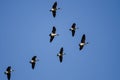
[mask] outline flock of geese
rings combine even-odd
[[[50,39],[50,43],[53,41],[54,37],[60,35],[56,33],[56,28],[54,25],[50,34],[49,33]],[[86,38],[85,34],[83,34],[81,40],[79,44],[79,49],[82,50],[84,46],[85,45],[89,43],[84,41],[86,41]],[[57,1],[55,2],[54,3],[52,7],[52,9],[50,9],[50,13],[51,11],[54,18],[56,17],[56,11],[60,9],[61,8],[57,8]],[[3,72],[7,75],[7,79],[10,80],[11,76],[11,72],[14,71],[11,67],[12,66],[8,66],[5,72]],[[37,56],[33,56],[31,60],[30,59],[30,63],[33,70],[35,67],[36,62],[40,60],[36,58],[38,57]],[[62,46],[58,54],[57,55],[59,58],[60,63],[62,63],[63,57],[63,55],[65,55],[64,51],[63,53],[64,50]],[[79,28],[77,27],[76,27],[76,23],[75,24],[74,22],[69,30],[71,31],[72,35],[73,38],[75,35],[76,28],[77,29]]]

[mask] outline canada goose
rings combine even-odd
[[[56,55],[59,57],[60,63],[61,63],[63,59],[63,55],[65,55],[65,53],[63,53],[63,48],[62,46],[58,54]]]
[[[54,25],[52,31],[49,35],[50,37],[50,42],[52,42],[55,36],[58,36],[60,34],[56,34],[56,29]]]
[[[56,11],[61,8],[57,8],[57,1],[55,2],[54,3],[51,10],[49,11],[52,12],[54,18],[56,15]]]
[[[70,29],[69,29],[72,33],[72,37],[74,37],[76,29],[79,29],[76,27],[76,23],[73,23]]]
[[[4,72],[7,76],[8,80],[10,80],[11,76],[11,72],[15,70],[13,70],[12,71],[11,66],[8,66],[5,72]]]
[[[87,39],[86,38],[85,34],[83,34],[81,41],[79,45],[79,49],[82,50],[84,46],[85,45],[89,43],[84,41]]]
[[[37,56],[33,56],[30,62],[32,66],[32,69],[36,68],[35,67],[36,62],[40,60],[37,59]]]

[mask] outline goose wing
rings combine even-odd
[[[81,47],[78,49],[82,50],[84,46],[85,45],[78,45]]]
[[[55,26],[53,26],[52,33],[56,33],[56,29]]]
[[[52,11],[53,18],[54,17],[56,17],[56,11]]]
[[[59,53],[62,54],[63,52],[63,47],[61,48]]]
[[[72,30],[72,35],[74,38],[75,32],[75,30]]]
[[[71,27],[74,29],[76,25],[76,23],[73,23]]]
[[[52,8],[56,9],[57,5],[57,1],[56,3],[55,1],[52,7]]]
[[[12,73],[8,73],[7,76],[8,80],[10,80],[11,74]]]
[[[33,55],[32,60],[35,60],[37,56],[34,56]]]
[[[85,34],[84,33],[81,40],[81,44],[82,42],[84,44],[85,42]],[[84,45],[78,45],[80,46],[80,50],[82,50],[84,46]]]
[[[63,56],[59,56],[60,64],[62,62],[63,58]]]
[[[6,71],[10,71],[11,67],[12,66],[8,66],[6,70]]]
[[[81,43],[85,43],[85,40],[86,38],[84,33],[81,40]]]
[[[35,67],[35,62],[33,62],[32,65],[32,69],[36,68]]]
[[[50,42],[52,42],[54,38],[54,36],[50,36]]]

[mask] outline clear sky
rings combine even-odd
[[[49,10],[50,10],[55,0],[0,0],[0,80],[7,80],[6,76],[4,72],[9,65],[15,70],[11,76],[11,80],[120,80],[120,35],[120,0],[63,0],[56,0],[58,3],[58,5],[61,9],[57,11],[56,17],[54,18]],[[60,35],[55,38],[52,43],[49,43],[49,34],[51,31],[53,26],[56,26],[57,32]],[[84,47],[81,52],[78,45],[80,41],[83,34],[86,34],[86,40],[90,43]],[[33,71],[29,62],[35,54],[40,60],[36,65]],[[79,28],[73,38],[69,29],[74,21]],[[62,46],[66,54],[63,59],[63,63],[60,63],[57,54]]]

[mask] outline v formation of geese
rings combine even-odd
[[[79,50],[82,50],[85,45],[89,43],[87,42],[86,41],[86,36],[87,35],[83,34],[81,40],[79,44]],[[50,39],[50,44],[52,42],[55,37],[59,35],[59,34],[56,33],[56,28],[54,25],[50,34],[49,33]],[[51,10],[50,8],[50,13],[51,11],[54,18],[56,17],[56,11],[60,9],[61,8],[57,8],[57,2],[56,3],[55,1],[53,5]],[[32,69],[34,69],[37,61],[38,61],[40,60],[36,57],[38,56],[33,56],[30,61],[30,62]],[[10,80],[11,76],[11,72],[14,71],[11,67],[12,66],[8,66],[5,72],[3,72],[7,75],[7,79]],[[59,53],[57,55],[59,58],[60,63],[62,63],[63,59],[64,54],[65,55],[63,47],[61,47]],[[68,30],[70,30],[72,34],[72,37],[76,36],[75,35],[75,33],[78,28],[77,26],[76,28],[76,23],[74,23],[70,26],[72,27]]]

